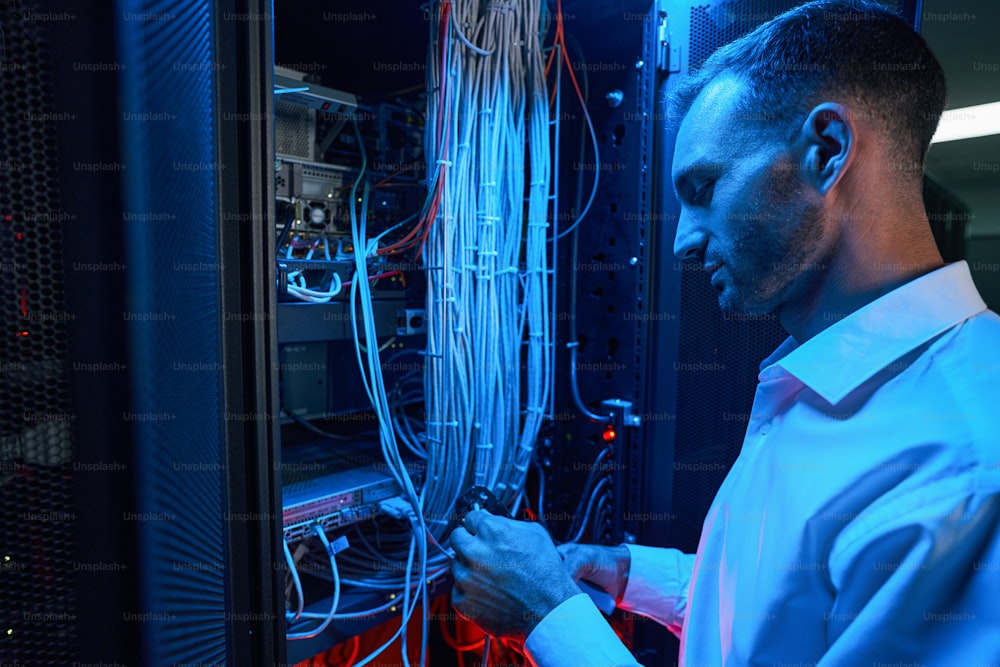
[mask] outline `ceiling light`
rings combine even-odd
[[[1000,102],[991,103],[948,110],[944,112],[936,132],[932,139],[931,143],[937,143],[1000,134]]]

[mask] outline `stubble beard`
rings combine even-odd
[[[748,222],[734,244],[733,259],[725,261],[729,279],[718,298],[722,312],[746,315],[763,315],[775,312],[797,293],[813,282],[812,278],[825,268],[819,261],[819,251],[825,225],[821,206],[806,199],[796,172],[775,166],[771,169],[761,196],[749,207]]]

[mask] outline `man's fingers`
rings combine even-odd
[[[466,514],[462,522],[462,526],[473,535],[478,535],[484,524],[492,515],[483,510],[476,510]]]
[[[454,580],[453,591],[453,600],[455,592],[462,594],[464,591],[462,585],[462,583],[469,574],[469,567],[465,563],[457,559],[452,562],[451,568]]]
[[[473,535],[463,527],[459,526],[450,534],[450,545],[455,551],[457,555],[466,558],[474,540]]]
[[[565,543],[556,546],[556,549],[565,560],[568,555],[574,551],[577,545],[573,543]]]
[[[575,581],[579,581],[584,573],[585,570],[589,564],[587,557],[587,550],[576,544],[570,543],[557,546],[557,551],[563,559],[563,565]]]
[[[450,545],[455,553],[454,563],[460,563],[467,565],[479,562],[489,557],[489,546],[479,537],[465,528],[460,526],[451,533],[450,540]]]

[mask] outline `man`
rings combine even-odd
[[[944,74],[921,38],[886,9],[860,0],[830,1],[795,8],[716,53],[675,97],[678,132],[672,178],[682,208],[673,251],[704,264],[724,310],[736,313],[776,313],[790,336],[763,364],[743,448],[709,511],[696,555],[638,546],[553,545],[542,528],[474,511],[453,535],[456,608],[491,634],[521,639],[532,662],[547,667],[638,665],[572,580],[586,577],[618,598],[620,607],[654,618],[681,636],[681,665],[968,666],[1000,663],[1000,408],[1000,317],[988,310],[972,284],[965,261],[945,266],[931,235],[921,197],[922,164],[944,104]]]

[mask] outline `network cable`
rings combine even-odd
[[[402,625],[389,641],[356,664],[366,665],[401,635],[404,661],[410,661],[405,629],[418,604],[430,609],[428,583],[448,572],[446,533],[456,497],[475,483],[488,487],[514,511],[524,501],[526,480],[552,391],[553,328],[550,313],[554,277],[549,267],[552,176],[548,96],[542,47],[542,0],[434,2],[431,9],[425,141],[428,194],[418,220],[402,238],[389,244],[386,235],[408,221],[369,239],[368,214],[371,185],[365,178],[367,156],[356,118],[353,124],[362,165],[349,193],[353,277],[332,277],[327,287],[307,286],[301,273],[290,272],[289,292],[298,298],[317,300],[347,294],[356,359],[379,427],[379,440],[388,471],[399,484],[406,507],[383,508],[406,520],[408,531],[387,520],[355,530],[367,536],[338,557],[338,584],[401,596]],[[376,342],[370,269],[382,257],[406,252],[420,262],[427,276],[427,335],[422,382],[426,416],[421,429],[401,408],[420,391],[413,378],[389,391],[382,373],[381,352]],[[400,450],[412,452],[426,465],[419,491]],[[426,612],[421,620],[420,665],[425,663],[429,626]],[[372,553],[378,553],[376,562],[399,563],[391,572],[372,572]],[[322,622],[353,617],[331,611]],[[367,612],[389,609],[401,603],[395,599]],[[318,238],[307,251],[307,258],[320,249]],[[322,615],[301,612],[301,618],[314,619]],[[323,252],[329,255],[330,240],[323,240]]]

